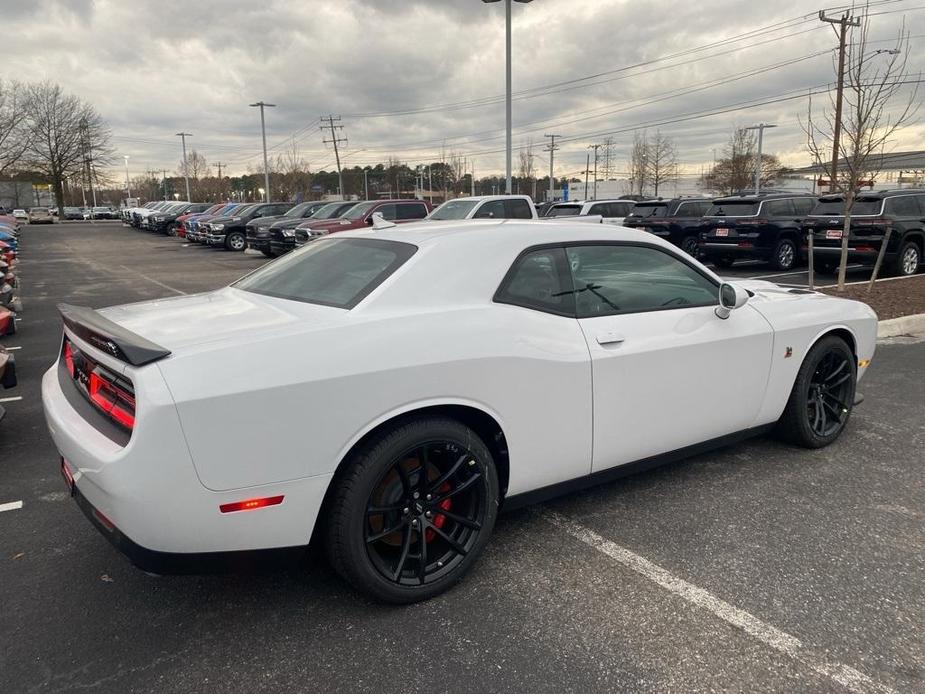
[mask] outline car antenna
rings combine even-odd
[[[396,225],[395,223],[384,219],[384,218],[381,212],[376,212],[372,214],[373,223],[372,228],[375,230],[385,229],[395,227]]]

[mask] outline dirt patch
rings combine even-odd
[[[876,312],[880,321],[910,315],[925,313],[925,274],[906,278],[876,282],[873,288],[869,293],[867,283],[846,286],[845,291],[840,293],[833,287],[819,289],[826,294],[857,300],[869,304]]]

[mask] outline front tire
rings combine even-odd
[[[226,236],[224,245],[227,250],[238,252],[244,251],[246,248],[246,237],[241,232],[231,232]]]
[[[356,589],[377,600],[395,604],[405,604],[428,599],[446,591],[462,579],[480,555],[493,529],[499,502],[498,478],[491,452],[477,434],[463,424],[445,417],[427,417],[406,422],[379,436],[349,458],[345,471],[334,480],[325,535],[327,552],[333,568]]]
[[[849,346],[839,337],[832,335],[821,339],[811,348],[799,370],[789,399],[783,414],[778,423],[778,434],[786,441],[807,448],[820,448],[828,445],[837,439],[848,422],[854,402],[856,385],[857,361]]]

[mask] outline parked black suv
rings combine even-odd
[[[859,193],[853,206],[848,243],[848,261],[874,265],[887,230],[891,229],[883,261],[887,273],[903,276],[913,275],[919,270],[925,250],[925,192],[906,189]],[[842,195],[828,195],[821,198],[803,225],[804,238],[813,233],[814,269],[824,273],[834,272],[839,262],[844,222],[845,201]]]
[[[706,198],[675,198],[667,200],[658,199],[637,202],[629,215],[624,218],[623,226],[648,231],[672,243],[694,257],[699,257],[699,245],[702,217],[712,206],[713,200]]]
[[[758,196],[736,196],[716,199],[702,220],[700,248],[702,260],[709,261],[722,268],[731,267],[736,259],[749,258],[765,260],[775,269],[787,272],[801,262],[800,249],[803,220],[815,206],[817,197],[806,194],[782,194],[778,193]]]
[[[250,221],[246,226],[247,247],[261,252],[268,257],[272,257],[270,250],[270,226],[279,221],[294,221],[293,228],[327,204],[322,201],[307,201],[296,205],[282,215],[263,217]]]
[[[246,235],[246,226],[250,221],[262,217],[277,216],[283,214],[293,207],[293,203],[270,202],[253,204],[246,208],[238,215],[233,214],[229,216],[212,218],[205,225],[209,228],[206,237],[206,243],[210,246],[220,246],[228,250],[243,251],[247,248]]]

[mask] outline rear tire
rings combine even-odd
[[[432,598],[454,586],[474,564],[486,544],[495,523],[499,502],[498,480],[491,453],[475,432],[453,419],[433,416],[408,421],[378,436],[350,456],[343,471],[336,476],[326,505],[328,521],[324,530],[328,557],[335,570],[356,589],[379,601],[402,605]]]
[[[680,247],[689,255],[694,258],[698,258],[700,254],[699,243],[698,237],[693,235],[683,237]]]
[[[792,269],[797,263],[797,248],[795,242],[788,238],[780,240],[776,245],[773,251],[770,262],[771,267],[780,271],[787,271]]]
[[[837,439],[846,426],[852,410],[855,396],[857,369],[857,361],[849,346],[839,337],[831,335],[821,339],[811,348],[797,374],[791,394],[783,414],[777,424],[777,433],[783,439],[793,444],[807,448],[820,448],[828,445]]]

